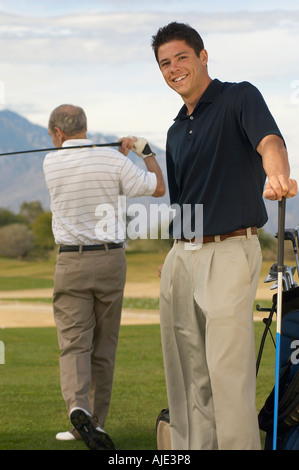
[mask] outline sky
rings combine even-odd
[[[164,149],[167,131],[182,104],[181,98],[166,85],[155,60],[151,47],[151,39],[158,29],[172,21],[185,22],[196,28],[203,38],[209,57],[208,67],[211,78],[235,82],[246,80],[257,86],[262,93],[287,143],[293,176],[299,181],[299,152],[297,135],[299,131],[299,0],[205,0],[108,0],[63,0],[0,0],[0,109],[9,109],[22,115],[34,123],[47,127],[49,115],[53,108],[63,103],[70,103],[82,106],[87,113],[89,132],[99,132],[120,137],[127,135],[139,135]]]

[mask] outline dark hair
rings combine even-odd
[[[175,40],[184,40],[188,45],[194,49],[195,53],[199,56],[202,49],[204,49],[204,44],[202,39],[198,32],[189,25],[182,23],[173,22],[161,28],[160,27],[156,35],[152,36],[152,47],[154,51],[157,62],[158,62],[158,48],[162,45],[168,42]]]

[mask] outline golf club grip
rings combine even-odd
[[[284,256],[284,239],[285,217],[285,211],[286,201],[284,196],[280,202],[279,200],[278,207],[278,256],[277,260],[278,264],[278,272],[283,272]]]

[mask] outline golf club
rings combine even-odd
[[[285,213],[285,198],[283,197],[281,201],[278,202],[278,259],[277,263],[278,279],[277,308],[276,344],[275,374],[274,406],[274,413],[273,436],[273,450],[276,450],[277,446],[278,411],[279,397],[279,384],[280,362],[281,327],[282,311],[282,294],[283,282],[282,275],[283,277],[284,257],[284,235]]]
[[[296,233],[297,243],[299,248],[299,227],[298,225],[295,229]]]
[[[298,239],[299,233],[299,226],[295,229],[293,228],[284,230],[284,239],[292,242],[294,254],[295,254],[296,262],[298,276],[299,278],[299,266],[298,253],[296,239]],[[277,232],[275,235],[276,239],[278,236]]]
[[[291,267],[284,265],[283,268],[283,290],[290,290],[298,286],[298,285],[294,280],[294,275],[296,268],[295,266]],[[275,284],[270,287],[270,290],[273,290],[277,288],[277,282],[278,276],[277,263],[274,263],[271,267],[267,276],[264,280],[264,283],[275,282]]]
[[[89,148],[98,147],[120,146],[122,142],[121,141],[119,142],[108,143],[98,144],[85,145],[75,146],[71,146],[48,148],[36,149],[11,152],[5,153],[1,153],[0,156],[6,156],[10,155],[23,154],[41,152],[47,152],[60,150],[73,149]]]
[[[289,240],[292,242],[294,254],[295,254],[297,269],[298,277],[299,275],[299,269],[298,254],[296,240],[296,229],[286,229],[285,232],[285,240]]]

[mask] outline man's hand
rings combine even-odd
[[[296,196],[298,190],[296,181],[290,178],[290,169],[287,151],[283,141],[278,135],[268,135],[262,139],[257,148],[258,153],[261,155],[264,169],[268,178],[268,181],[265,187],[263,195],[265,199],[281,201],[282,197],[290,198]]]
[[[152,150],[147,140],[143,138],[138,138],[134,136],[127,136],[129,137],[124,137],[119,140],[120,143],[119,150],[123,155],[127,156],[131,149],[136,155],[144,159],[151,156],[155,156],[155,154]]]
[[[296,180],[288,178],[283,175],[269,177],[268,181],[265,187],[263,195],[265,199],[281,201],[282,197],[289,198],[296,196],[298,189]]]
[[[146,139],[142,138],[133,137],[129,136],[130,137],[124,137],[119,140],[120,144],[118,148],[123,155],[127,156],[130,151],[131,150],[143,159],[146,167],[149,172],[155,173],[157,179],[157,183],[156,188],[152,195],[154,197],[161,197],[165,195],[166,189],[163,174],[161,169],[155,158],[155,153],[153,153]]]
[[[135,154],[144,159],[151,156],[155,156],[155,153],[154,153],[149,145],[148,141],[144,138],[139,138],[130,136],[127,138],[131,138],[133,141],[133,145],[132,150]]]
[[[163,264],[162,264],[158,266],[158,277],[161,278],[163,266]]]
[[[137,139],[132,137],[121,137],[123,138],[119,139],[120,145],[118,148],[119,151],[126,157],[133,148],[134,143],[134,139],[138,140]]]

